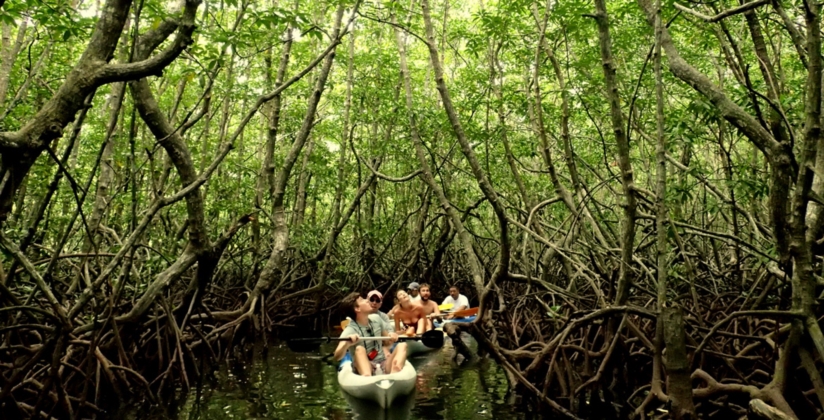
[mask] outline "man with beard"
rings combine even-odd
[[[424,314],[427,316],[425,330],[427,331],[433,329],[432,318],[440,318],[440,311],[437,303],[429,299],[431,295],[430,286],[426,283],[420,285],[420,295],[421,299],[419,303],[423,306]]]
[[[422,306],[417,302],[413,302],[408,294],[404,290],[399,290],[396,294],[398,300],[398,304],[394,310],[395,331],[410,336],[419,335],[426,331],[426,315]],[[405,328],[400,327],[402,322],[405,326]]]

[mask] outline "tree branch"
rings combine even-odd
[[[795,162],[785,160],[792,158],[785,155],[783,146],[775,139],[771,133],[758,123],[754,117],[733,101],[705,75],[691,65],[681,56],[670,35],[667,28],[662,28],[661,45],[667,56],[671,72],[707,98],[725,119],[742,132],[751,141],[771,159],[780,159],[779,165],[791,165],[795,166]],[[654,8],[650,0],[638,0],[638,4],[645,13],[649,26],[654,27]]]
[[[201,0],[187,0],[183,14],[178,22],[165,21],[155,30],[147,34],[138,48],[143,51],[155,49],[165,38],[163,35],[168,33],[170,27],[177,27],[178,33],[171,45],[156,56],[133,63],[118,63],[105,65],[99,71],[96,79],[101,84],[138,79],[153,75],[160,75],[161,71],[178,57],[192,41],[191,36],[195,28],[195,14]]]
[[[356,150],[351,136],[350,135],[350,140],[351,148],[357,159],[367,167],[375,176],[379,178],[390,182],[399,183],[408,181],[414,178],[424,172],[420,169],[408,175],[399,178],[393,177],[388,176],[378,171],[369,164],[364,158],[359,155]],[[351,129],[354,130],[354,125]]]
[[[699,12],[676,3],[673,4],[675,8],[681,11],[697,17],[709,23],[715,23],[728,17],[743,13],[756,8],[770,3],[770,0],[760,0],[745,4],[721,12],[714,16],[705,15]]]
[[[55,312],[62,325],[66,326],[70,326],[71,324],[65,310],[57,300],[51,289],[37,271],[29,259],[21,252],[17,246],[8,239],[2,231],[0,231],[0,244],[10,253],[16,258],[34,280],[38,287],[42,292]]]

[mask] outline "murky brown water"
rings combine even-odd
[[[315,354],[297,354],[290,351],[282,344],[269,348],[267,353],[259,344],[248,361],[231,361],[223,364],[201,384],[200,388],[191,392],[178,402],[160,407],[132,407],[119,416],[138,420],[159,419],[190,420],[244,419],[446,419],[452,420],[471,419],[531,419],[530,413],[521,412],[507,402],[507,384],[503,370],[491,360],[484,360],[472,365],[458,365],[452,359],[454,351],[448,341],[443,350],[411,359],[418,372],[416,391],[408,397],[397,401],[390,409],[384,410],[375,404],[353,398],[341,391],[337,383],[337,366],[323,361],[321,355],[331,352],[333,344],[325,345]]]

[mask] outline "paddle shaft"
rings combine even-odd
[[[380,337],[359,337],[359,340],[370,341],[374,341],[387,340],[391,338],[382,336]],[[338,337],[336,338],[331,338],[332,341],[351,341],[349,337]],[[399,342],[401,338],[402,337],[399,337]]]
[[[453,317],[467,317],[472,316],[477,314],[479,309],[480,308],[477,307],[473,308],[468,308],[463,310],[457,311],[456,311],[452,313]]]
[[[432,314],[426,315],[426,319],[436,318],[440,318],[445,317],[451,314],[455,318],[467,317],[472,316],[477,314],[479,308],[475,306],[474,308],[470,308],[452,312],[442,312],[439,314]],[[349,323],[348,319],[341,322],[340,327],[341,330],[346,328]],[[450,306],[453,304],[449,304]]]
[[[351,341],[350,337],[318,337],[314,338],[300,338],[292,339],[292,341]],[[359,337],[359,340],[370,341],[377,341],[388,340],[392,337],[385,336],[381,336],[379,337]],[[408,341],[421,340],[424,336],[416,336],[412,337],[404,336],[399,336],[397,341]]]
[[[315,350],[319,347],[322,342],[341,341],[351,341],[351,337],[327,337],[297,338],[287,340],[287,344],[291,350],[298,352],[305,352]],[[444,335],[441,331],[430,330],[419,336],[410,337],[404,336],[398,336],[398,342],[412,341],[416,341],[420,340],[425,346],[433,348],[439,348],[443,346]],[[359,337],[359,341],[362,340],[368,341],[391,340],[392,337],[384,336],[378,337]]]
[[[478,307],[475,307],[449,313],[450,312],[444,313],[427,315],[427,318],[440,317],[445,317],[451,315],[454,317],[466,317],[476,315],[478,311]]]

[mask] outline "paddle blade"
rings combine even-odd
[[[444,343],[444,335],[442,331],[430,330],[421,335],[420,339],[422,343],[426,346],[430,348],[441,348]]]
[[[479,309],[480,308],[476,307],[475,308],[471,308],[459,311],[452,313],[453,317],[457,318],[474,316],[477,315]]]
[[[443,304],[438,307],[440,311],[447,311],[451,310],[454,306],[454,304],[450,304],[452,303],[448,304]]]

